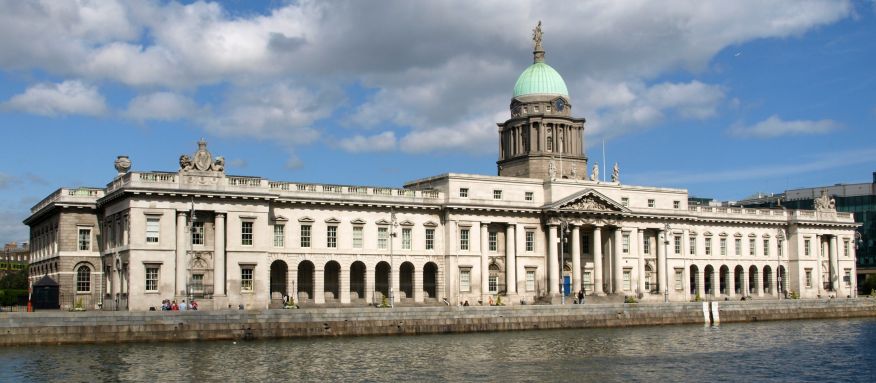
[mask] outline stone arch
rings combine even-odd
[[[779,265],[777,275],[778,281],[778,285],[777,283],[778,288],[777,292],[781,295],[786,293],[787,276],[785,268],[783,265]]]
[[[706,265],[704,269],[704,287],[706,295],[714,295],[716,287],[716,281],[713,280],[714,274],[714,269],[712,265]]]
[[[427,262],[423,268],[423,290],[426,298],[437,298],[438,265],[433,262]]]
[[[689,284],[689,294],[698,294],[699,269],[697,265],[691,265],[689,271],[689,275],[690,279]]]
[[[365,285],[367,268],[364,262],[360,261],[354,261],[350,268],[350,290],[351,300],[361,299],[365,299]]]
[[[763,285],[763,291],[766,293],[772,293],[772,271],[771,266],[767,265],[763,267],[763,279],[762,277]]]
[[[719,270],[719,293],[725,295],[729,295],[730,291],[729,292],[730,272],[728,266],[722,265]]]
[[[381,299],[389,296],[389,282],[391,269],[389,263],[382,261],[376,264],[375,271],[375,299]]]
[[[734,283],[734,293],[745,296],[747,293],[744,288],[744,284],[745,282],[743,277],[744,275],[744,269],[741,265],[737,265],[734,269],[734,273],[733,277]]]
[[[760,281],[759,278],[760,275],[758,269],[755,265],[749,266],[749,289],[748,294],[756,294]]]
[[[270,299],[274,300],[276,299],[280,299],[288,294],[287,289],[287,279],[288,267],[285,261],[281,260],[276,260],[271,263],[270,268],[269,293]],[[274,296],[276,292],[278,296]]]
[[[324,293],[326,301],[340,299],[340,277],[341,269],[340,265],[337,261],[331,260],[326,263],[324,267]]]
[[[301,302],[305,302],[314,299],[314,274],[315,266],[311,261],[305,260],[300,262],[298,266],[297,277],[298,282],[296,291]]]
[[[409,298],[413,298],[414,282],[414,277],[415,269],[414,265],[410,262],[406,262],[401,263],[399,270],[399,288],[402,299]]]

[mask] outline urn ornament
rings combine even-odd
[[[128,156],[119,155],[115,161],[115,168],[119,174],[117,175],[122,175],[126,173],[130,170],[131,166],[131,162]]]

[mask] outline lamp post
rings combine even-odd
[[[394,282],[393,274],[394,272],[393,241],[396,235],[395,230],[396,225],[397,227],[397,218],[393,208],[391,206],[391,212],[390,219],[391,223],[390,225],[389,246],[390,254],[389,287],[388,286],[389,294],[390,308],[394,308],[394,288],[393,290]]]
[[[854,235],[855,241],[855,254],[852,260],[853,264],[857,267],[856,261],[858,252],[863,246],[863,241],[861,232],[856,230]],[[857,285],[855,284],[853,285],[850,278],[850,287],[852,299],[857,297]],[[857,276],[854,277],[857,279]]]
[[[664,227],[665,231],[664,238],[664,260],[663,271],[662,269],[664,284],[663,283],[664,296],[664,303],[669,303],[668,274],[668,249],[670,232],[671,228],[667,222]]]
[[[563,273],[565,264],[564,245],[569,228],[569,222],[564,218],[559,218],[560,222],[560,265],[558,270],[560,275],[559,282],[559,289],[561,296],[561,302],[564,306],[565,302],[565,288],[564,290],[565,281]]]
[[[777,285],[777,291],[778,299],[782,300],[783,292],[783,287],[781,273],[781,262],[782,250],[783,246],[777,246],[777,267],[776,271]],[[785,237],[783,228],[778,228],[777,239],[777,244],[782,242]]]

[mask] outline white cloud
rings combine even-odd
[[[804,120],[786,121],[775,115],[773,115],[765,120],[749,126],[737,124],[729,128],[729,133],[734,136],[748,138],[771,138],[790,135],[802,135],[825,134],[841,128],[840,124],[832,120],[826,119],[814,121],[815,120]]]
[[[343,150],[354,153],[371,152],[383,152],[395,149],[396,143],[396,138],[394,132],[390,131],[385,132],[370,136],[357,135],[350,138],[340,140],[337,144]]]
[[[107,110],[104,97],[99,92],[97,88],[77,80],[69,80],[56,84],[38,84],[29,88],[23,93],[14,96],[4,104],[4,108],[30,113],[50,116],[74,114],[97,116],[104,114]]]
[[[137,96],[129,102],[127,109],[123,114],[126,118],[143,121],[150,120],[171,121],[191,117],[196,114],[198,108],[195,102],[190,98],[171,92],[156,92],[148,94]]]

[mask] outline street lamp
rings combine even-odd
[[[665,231],[664,238],[664,263],[662,272],[664,281],[663,287],[664,291],[664,303],[669,303],[668,275],[668,255],[669,253],[668,249],[669,241],[669,237],[671,233],[671,227],[667,222],[664,227]]]
[[[397,218],[393,208],[391,206],[391,211],[390,222],[391,220],[390,229],[389,247],[390,253],[390,258],[389,293],[390,308],[394,308],[394,288],[393,290],[394,282],[393,274],[394,268],[393,245],[395,235],[396,237],[395,228],[397,225]]]
[[[778,299],[782,300],[783,290],[782,278],[780,273],[781,267],[781,262],[782,250],[783,246],[777,246],[777,267],[776,271],[777,285],[777,291]],[[785,237],[783,228],[777,228],[777,244],[782,242]]]
[[[563,218],[559,218],[560,222],[560,264],[559,269],[560,273],[559,284],[559,289],[561,296],[561,302],[564,306],[565,302],[564,277],[563,273],[565,264],[564,248],[564,244],[566,240],[566,234],[568,234],[569,228],[569,224],[567,220]]]
[[[861,232],[856,230],[854,235],[855,241],[855,254],[852,260],[856,267],[857,267],[856,261],[858,252],[863,246],[863,241]],[[852,285],[851,276],[850,277],[851,295],[854,298],[856,298],[857,290],[857,285]],[[854,277],[857,278],[857,276]]]

